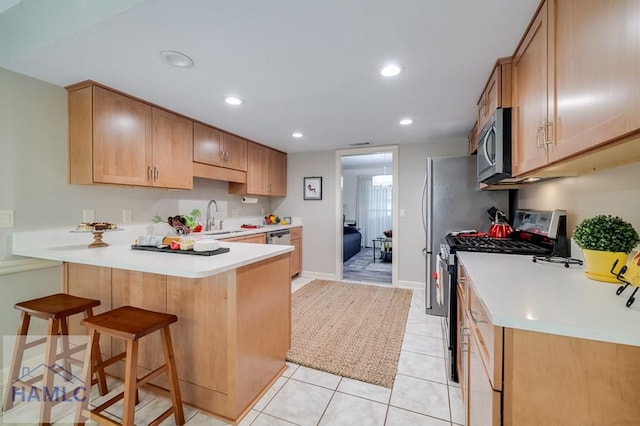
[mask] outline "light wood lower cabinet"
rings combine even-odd
[[[470,334],[461,345],[462,357],[458,369],[466,412],[466,426],[487,425],[524,426],[535,425],[637,425],[640,414],[637,392],[637,382],[640,375],[640,347],[495,326],[489,321],[472,281],[462,266],[458,277],[463,277],[464,290],[458,293],[459,305],[467,299],[468,307],[462,312]]]
[[[65,265],[65,288],[68,293],[101,300],[99,311],[126,305],[175,314],[179,320],[171,326],[171,330],[182,398],[188,404],[231,420],[239,419],[286,367],[285,357],[290,345],[291,332],[289,255],[285,254],[213,276],[196,279],[169,276],[69,263]],[[160,343],[153,335],[141,339],[139,376],[143,375],[163,361]],[[123,364],[110,367],[109,374],[123,378]],[[150,382],[155,385],[167,389],[166,378],[162,375]],[[110,355],[110,342],[102,336],[100,349]],[[113,354],[117,353],[120,343],[113,339]]]
[[[290,276],[294,277],[300,274],[302,269],[301,267],[302,257],[302,227],[297,227],[293,228],[290,228],[290,234],[291,244],[295,247],[294,251],[290,253],[291,258],[290,263]],[[221,239],[221,241],[266,244],[266,232],[252,235],[233,237]]]
[[[468,407],[467,405],[468,414],[467,425],[480,426],[499,426],[501,423],[501,392],[494,389],[490,380],[481,355],[483,344],[479,335],[471,328],[467,343],[468,356],[466,360],[468,362],[467,393]],[[471,320],[468,316],[467,320],[468,324]],[[469,315],[467,311],[464,315]]]
[[[291,253],[291,277],[297,276],[301,273],[302,267],[301,263],[302,259],[302,230],[301,226],[296,228],[291,228],[290,232],[291,246],[292,244],[295,248],[294,252]]]
[[[260,233],[246,236],[230,237],[231,238],[220,239],[220,241],[233,242],[253,243],[262,244],[266,244],[266,233]]]

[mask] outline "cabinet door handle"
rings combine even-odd
[[[152,166],[150,165],[148,166],[147,175],[147,181],[152,181],[153,179],[153,175]]]
[[[157,182],[159,178],[159,171],[158,166],[154,166],[154,181]]]
[[[537,129],[536,140],[537,150],[546,149],[546,147],[544,139],[544,124],[538,124]]]
[[[553,122],[547,120],[543,122],[544,130],[543,132],[544,136],[544,142],[545,148],[546,150],[546,146],[550,144],[552,144],[555,142],[551,139],[548,139],[547,134],[547,129],[550,127],[554,128],[553,127]]]

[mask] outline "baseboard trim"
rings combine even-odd
[[[402,280],[398,280],[398,287],[402,288],[419,289],[424,289],[424,283],[420,282],[408,281]]]
[[[307,278],[311,278],[318,279],[335,281],[336,279],[336,275],[334,274],[317,272],[307,271],[302,271],[300,275]]]

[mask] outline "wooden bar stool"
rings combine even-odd
[[[103,368],[125,358],[125,368],[124,391],[92,410],[88,406],[90,398],[80,398],[83,402],[78,408],[76,415],[76,424],[83,423],[88,418],[101,424],[120,424],[99,413],[124,398],[123,419],[123,425],[134,426],[134,413],[136,402],[137,390],[145,384],[164,372],[168,375],[170,390],[169,395],[172,402],[172,406],[155,419],[151,424],[157,425],[173,414],[177,425],[184,425],[184,416],[169,326],[178,320],[175,315],[150,311],[128,306],[124,306],[99,315],[84,319],[82,324],[88,327],[90,336],[88,345],[91,350],[87,350],[83,374],[86,383],[91,377],[91,364]],[[139,379],[137,375],[138,355],[138,339],[157,331],[161,331],[165,364]],[[98,347],[100,334],[103,334],[126,341],[126,349],[123,353],[116,355],[109,359],[96,363],[92,358],[91,353],[99,353],[99,349],[92,349]]]
[[[4,411],[10,410],[14,406],[16,394],[32,396],[35,392],[40,402],[40,423],[50,423],[51,408],[58,403],[66,400],[70,400],[74,393],[75,389],[64,395],[57,395],[57,389],[53,388],[55,375],[59,374],[69,380],[71,379],[71,363],[81,364],[81,361],[70,356],[85,349],[86,345],[80,345],[70,350],[68,335],[68,317],[77,314],[84,312],[85,318],[93,317],[93,308],[100,305],[100,301],[61,293],[18,303],[13,307],[21,312],[21,319],[17,333],[17,339],[10,366],[3,404]],[[21,375],[22,364],[25,350],[42,344],[46,344],[42,373],[28,379]],[[48,321],[48,336],[26,343],[31,317],[43,319]],[[97,377],[92,383],[99,383],[100,395],[105,395],[108,391],[103,369],[96,368]],[[58,353],[58,336],[62,337],[63,352]],[[100,361],[101,357],[100,353],[96,353],[94,357],[96,363]],[[36,384],[42,380],[42,387],[36,387]],[[62,358],[62,365],[55,363]]]

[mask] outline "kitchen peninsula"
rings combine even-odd
[[[105,239],[110,246],[92,249],[86,248],[92,234],[74,234],[67,231],[16,232],[13,239],[13,254],[63,262],[64,292],[101,300],[97,313],[128,305],[177,315],[179,321],[171,327],[182,396],[185,403],[233,421],[241,418],[285,368],[285,356],[290,344],[290,254],[293,246],[222,242],[220,247],[228,247],[230,252],[212,256],[203,256],[130,250],[130,246],[135,237],[136,230],[105,233]],[[141,341],[139,363],[140,375],[146,374],[163,362],[155,335]],[[119,353],[123,348],[102,338],[101,349],[107,355]],[[109,373],[123,378],[123,365],[114,365]],[[69,326],[72,333],[86,334],[77,321]],[[151,383],[167,389],[166,377],[158,377]]]

